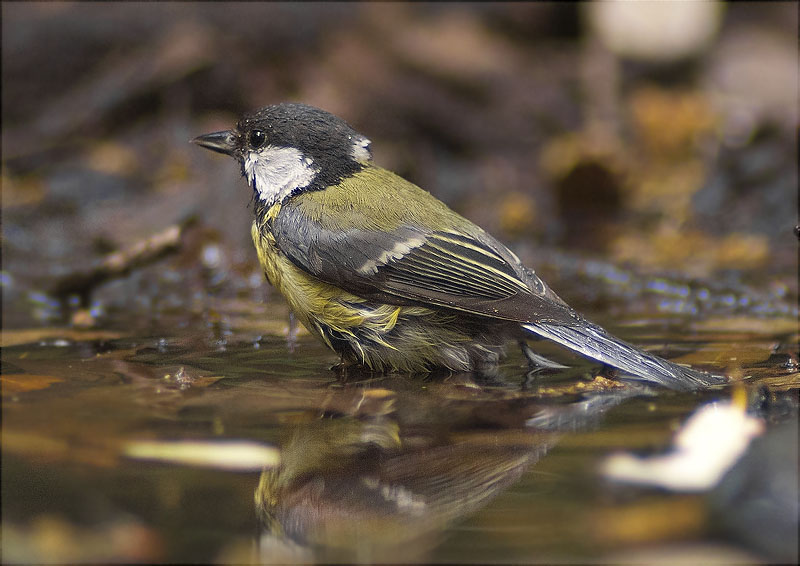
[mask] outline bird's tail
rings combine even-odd
[[[543,322],[526,323],[522,325],[525,330],[551,340],[586,356],[627,372],[643,380],[657,383],[671,389],[690,390],[726,383],[726,378],[684,367],[639,349],[634,346],[614,337],[596,324],[583,320],[583,324],[565,325]]]

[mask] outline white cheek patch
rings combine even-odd
[[[365,275],[376,274],[379,267],[385,265],[394,259],[398,259],[406,255],[413,249],[423,245],[427,240],[422,237],[417,238],[412,238],[398,242],[394,245],[392,250],[384,251],[377,259],[368,261],[358,268],[358,272]]]
[[[371,140],[361,136],[353,137],[351,136],[352,145],[351,146],[351,157],[358,162],[363,163],[372,160],[372,154],[370,148]]]
[[[255,188],[260,200],[265,201],[269,204],[279,202],[296,190],[306,187],[312,182],[318,171],[313,165],[313,160],[303,156],[302,152],[294,148],[267,146],[257,152],[251,152],[246,156],[243,169],[249,184]]]

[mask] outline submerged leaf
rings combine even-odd
[[[59,377],[44,375],[16,374],[7,374],[5,375],[0,375],[0,383],[2,383],[2,392],[3,396],[44,389],[55,383],[59,383],[65,380]]]

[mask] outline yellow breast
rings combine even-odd
[[[399,306],[370,304],[364,299],[318,279],[308,274],[293,264],[278,248],[274,237],[266,223],[261,225],[256,221],[252,225],[251,232],[261,266],[269,282],[282,294],[301,323],[331,346],[322,327],[327,327],[343,334],[352,335],[354,329],[366,325],[381,334],[389,331],[394,327],[402,310]],[[280,204],[276,204],[266,213],[265,220],[273,219],[280,210]]]

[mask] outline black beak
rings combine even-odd
[[[232,156],[234,155],[235,147],[235,141],[236,137],[234,131],[229,130],[206,134],[199,136],[193,139],[191,142],[210,150]]]

